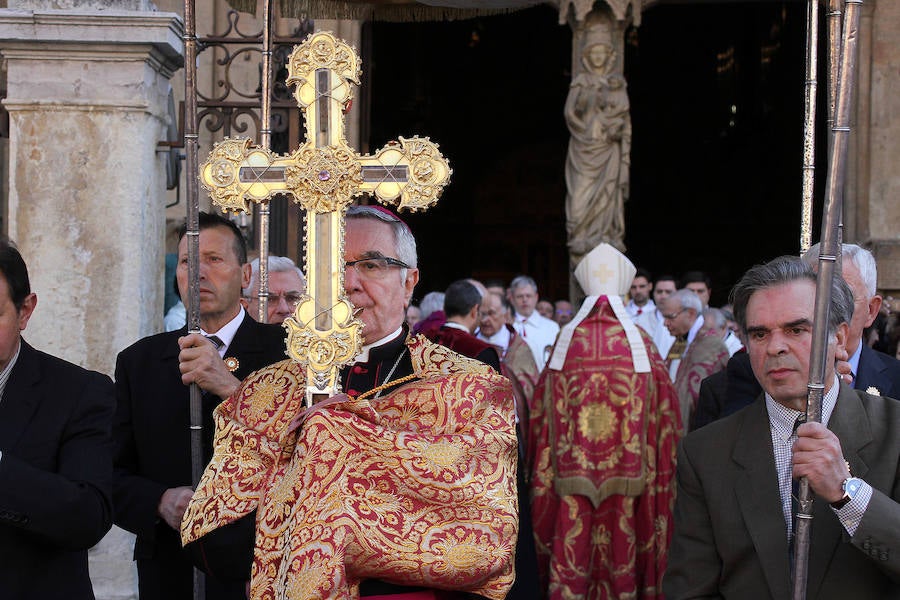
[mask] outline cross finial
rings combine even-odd
[[[288,331],[288,355],[307,367],[307,403],[338,393],[337,371],[354,360],[361,346],[361,322],[353,316],[354,308],[344,292],[344,262],[343,258],[344,214],[354,197],[367,192],[380,201],[413,211],[434,205],[453,171],[430,139],[417,137],[391,142],[372,156],[361,156],[345,142],[343,117],[353,97],[352,84],[359,84],[360,62],[353,48],[327,32],[316,32],[295,48],[289,60],[289,84],[297,84],[294,95],[305,116],[306,142],[291,155],[280,157],[263,148],[251,147],[250,139],[227,139],[216,145],[201,170],[201,179],[215,203],[224,210],[249,211],[249,202],[266,203],[274,194],[287,193],[306,211],[306,254],[307,292],[285,324]]]

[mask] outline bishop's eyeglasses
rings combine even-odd
[[[411,267],[402,261],[391,257],[373,257],[350,261],[345,262],[347,268],[354,268],[357,273],[361,278],[373,280],[383,279],[392,268],[409,269]]]

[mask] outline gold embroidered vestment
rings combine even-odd
[[[371,578],[435,589],[470,591],[495,600],[504,598],[513,580],[513,558],[517,532],[516,455],[512,392],[509,382],[488,367],[416,336],[406,340],[417,379],[376,400],[355,400],[342,396],[309,409],[299,428],[291,432],[290,423],[304,410],[305,370],[290,360],[278,363],[249,376],[235,394],[216,409],[215,451],[182,523],[182,538],[186,544],[257,509],[255,554],[251,578],[252,599],[318,600],[322,598],[357,598],[360,581]]]

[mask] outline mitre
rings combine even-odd
[[[601,243],[581,260],[575,270],[574,274],[579,284],[588,296],[614,295],[621,296],[627,293],[636,273],[636,268],[627,257],[608,243]]]

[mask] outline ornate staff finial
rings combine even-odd
[[[338,368],[353,361],[360,351],[362,322],[354,316],[354,308],[344,292],[344,214],[356,195],[373,194],[378,201],[411,211],[424,210],[436,203],[453,170],[429,138],[399,138],[372,155],[361,156],[348,145],[344,136],[344,117],[353,99],[353,84],[359,84],[360,62],[353,48],[328,32],[316,32],[295,48],[289,60],[289,84],[297,84],[294,95],[305,116],[306,142],[292,154],[280,157],[263,148],[253,147],[249,139],[227,139],[216,145],[201,170],[201,180],[214,202],[224,210],[249,211],[249,202],[266,203],[274,194],[287,193],[306,211],[306,249],[307,291],[285,323],[288,333],[288,355],[307,367],[307,405],[339,392]]]

